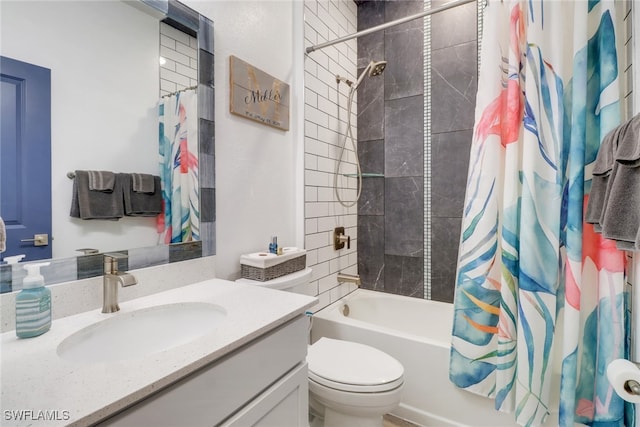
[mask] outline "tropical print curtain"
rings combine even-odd
[[[201,240],[199,234],[200,210],[199,212],[198,159],[197,99],[195,90],[186,90],[162,98],[159,104],[159,151],[163,201],[163,214],[158,217],[158,232],[163,243],[175,243]]]
[[[552,425],[571,426],[577,424],[618,426],[631,425],[631,406],[627,406],[614,392],[605,375],[608,362],[627,355],[629,329],[624,320],[628,296],[625,292],[625,255],[610,241],[604,239],[582,220],[591,186],[591,172],[602,138],[620,122],[619,83],[613,1],[507,1],[490,0],[485,8],[479,86],[458,263],[453,336],[450,362],[450,379],[459,387],[494,399],[497,410],[513,413],[518,425],[534,426],[543,423],[550,413],[559,420],[550,420]]]

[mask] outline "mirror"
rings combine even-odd
[[[137,268],[215,254],[213,82],[213,25],[210,20],[177,1],[137,0],[81,2],[69,1],[8,1],[0,2],[0,36],[2,40],[0,55],[51,69],[51,166],[53,262],[59,268],[63,263],[68,273],[60,274],[51,267],[42,269],[48,284],[102,274],[94,256],[77,256],[80,248],[94,248],[101,252],[117,251],[129,253],[129,268]],[[184,87],[197,85],[198,111],[198,155],[200,214],[200,241],[168,245],[159,244],[154,218],[125,217],[118,221],[88,221],[69,217],[72,183],[66,173],[79,169],[158,174],[158,124],[157,107],[161,92],[159,53],[161,48],[160,21],[182,31],[186,37],[192,37],[193,64],[197,65]],[[10,291],[22,269],[3,265],[0,269],[1,291]]]

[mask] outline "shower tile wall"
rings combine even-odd
[[[356,40],[351,40],[305,55],[305,247],[307,251],[307,265],[313,269],[313,278],[306,293],[319,297],[319,302],[311,311],[316,311],[341,298],[356,288],[353,283],[337,283],[337,272],[357,274],[357,252],[359,245],[357,230],[357,212],[355,206],[347,208],[337,202],[333,187],[334,168],[346,125],[347,85],[336,83],[336,74],[355,81],[357,69]],[[304,0],[305,32],[305,47],[311,46],[355,32],[357,8],[353,0]],[[347,235],[351,236],[351,247],[338,250],[333,249],[333,229],[339,226],[345,227]],[[345,201],[354,200],[356,195],[356,181],[353,177],[339,181]],[[349,148],[352,144],[348,143],[342,167],[342,173],[355,173],[355,153]],[[352,123],[355,124],[357,105],[352,112]]]
[[[365,288],[424,298],[424,201],[423,69],[423,20],[414,21],[357,39],[359,72],[372,60],[388,60],[383,85],[379,77],[365,79],[358,92],[358,148],[363,172],[384,174],[384,177],[364,178],[363,191],[358,208],[358,269]],[[434,15],[431,20],[431,106],[431,199],[427,206],[430,210],[432,223],[431,262],[431,299],[452,302],[455,283],[455,270],[474,113],[477,82],[477,64],[476,5],[471,3]],[[358,29],[365,29],[395,19],[424,11],[424,1],[359,1],[358,6]],[[432,8],[445,2],[431,1]]]

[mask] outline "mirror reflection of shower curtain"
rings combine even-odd
[[[176,243],[200,240],[199,224],[200,220],[198,174],[198,132],[197,99],[195,90],[186,90],[162,98],[159,104],[159,148],[160,164],[163,198],[163,214],[158,217],[158,228],[161,243]]]

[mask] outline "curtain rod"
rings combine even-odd
[[[405,17],[364,30],[345,36],[323,43],[312,46],[306,48],[306,53],[308,54],[314,51],[339,43],[346,41],[375,32],[394,26],[408,22],[417,19],[462,5],[476,1],[477,0],[455,0],[438,7],[432,8],[427,11]]]

